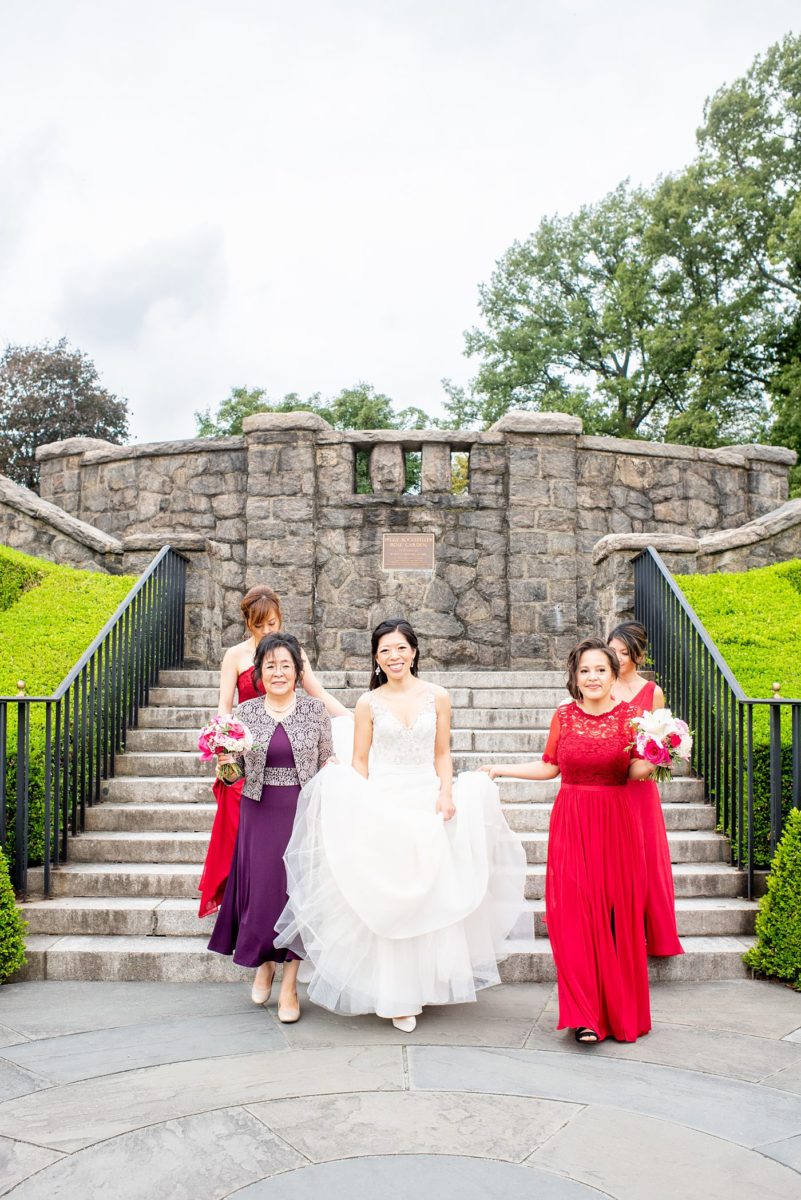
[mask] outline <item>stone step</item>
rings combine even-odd
[[[739,936],[753,934],[758,906],[758,901],[750,901],[743,897],[686,897],[675,901],[677,925],[680,937]],[[517,927],[526,936],[530,935],[530,926],[532,922],[536,938],[548,938],[547,925],[545,921],[545,899],[527,900],[523,916]],[[197,931],[187,922],[186,928],[192,934]]]
[[[210,831],[217,805],[206,794],[206,801],[193,804],[157,801],[151,804],[102,803],[86,810],[86,832],[138,830],[136,831],[193,832]],[[715,814],[711,806],[700,804],[663,803],[662,808],[667,830],[674,831],[715,830]],[[502,807],[507,821],[512,829],[522,833],[548,830],[553,801],[536,802],[503,802]]]
[[[53,871],[52,878],[52,896],[103,897],[196,898],[200,867],[198,863],[158,863],[70,862]],[[672,866],[676,897],[741,897],[745,892],[745,874],[723,862],[706,863],[679,863]],[[545,863],[535,863],[527,867],[526,899],[541,899],[544,895]]]
[[[503,708],[507,707],[546,708],[552,710],[567,697],[563,687],[475,687],[456,687],[449,690],[453,708]],[[218,698],[218,688],[173,688],[159,686],[150,690],[150,705],[196,709],[209,714],[216,709]],[[366,688],[330,688],[331,694],[351,709]],[[202,717],[197,726],[203,723]]]
[[[145,831],[158,832],[205,832],[208,837],[216,811],[216,802],[209,800],[210,791],[205,798],[210,802],[193,804],[180,803],[126,804],[103,803],[86,810],[86,833],[103,832]]]
[[[209,803],[213,775],[210,764],[205,764],[207,773],[204,778],[182,778],[173,776],[119,777],[104,781],[101,786],[102,799],[115,803],[151,804],[156,803]],[[497,781],[502,801],[510,803],[553,801],[559,789],[559,779],[542,781],[502,779]],[[688,777],[672,779],[671,783],[660,785],[662,800],[674,803],[701,803],[703,799],[703,781]],[[489,755],[482,755],[481,762],[490,761]]]
[[[475,670],[462,669],[451,671],[424,671],[421,678],[447,688],[462,687],[564,687],[565,677],[564,670],[541,671]],[[158,686],[173,688],[219,688],[220,669],[202,669],[165,670],[160,673]],[[354,687],[367,690],[369,683],[369,674],[367,669],[346,669],[333,671],[319,670],[315,672],[318,680],[326,689]]]
[[[64,897],[60,899],[32,902],[19,907],[28,924],[28,935],[77,935],[90,934],[104,936],[209,937],[214,926],[215,915],[198,918],[198,899],[179,899],[112,897]],[[743,898],[700,898],[682,898],[675,902],[680,937],[752,935],[758,904]],[[544,899],[527,901],[515,930],[522,937],[530,936],[532,928],[537,937],[547,939]]]
[[[453,728],[451,739],[452,751],[484,751],[505,753],[510,751],[540,753],[544,750],[548,731],[531,727],[511,729]],[[197,730],[157,730],[143,729],[130,731],[127,736],[126,753],[149,754],[172,753],[191,753],[197,758]]]
[[[693,982],[716,981],[746,977],[749,973],[742,960],[742,956],[753,944],[753,937],[682,937],[683,955],[671,958],[649,958],[649,977],[652,982]],[[501,965],[500,971],[503,982],[555,982],[556,974],[549,944],[546,940],[535,939],[533,943],[510,943],[511,954]]]
[[[127,752],[116,759],[116,779],[133,778],[142,779],[155,776],[168,779],[179,778],[185,779],[202,778],[209,780],[209,785],[213,779],[213,767],[210,763],[201,761],[198,755],[186,752],[132,753]],[[540,757],[538,752],[525,753],[510,751],[475,751],[457,750],[452,754],[454,771],[475,769],[485,764],[496,762],[528,762]]]
[[[157,937],[77,935],[66,936],[30,935],[27,946],[28,966],[17,978],[60,980],[102,981],[218,982],[251,981],[252,971],[234,966],[230,959],[208,952],[205,937]],[[684,955],[670,959],[650,959],[649,972],[651,980],[691,981],[695,982],[739,978],[747,974],[741,958],[754,940],[747,937],[689,937],[683,940]],[[554,982],[555,970],[549,944],[545,939],[519,940],[509,942],[509,954],[500,967],[504,982]]]
[[[203,831],[126,830],[87,832],[70,840],[70,861],[74,863],[93,864],[116,863],[124,867],[130,864],[203,863],[208,845],[208,833]],[[727,861],[729,843],[715,832],[669,832],[667,837],[672,863],[713,863]],[[519,834],[529,863],[544,863],[547,857],[548,833],[527,831]]]
[[[667,839],[672,864],[701,864],[727,862],[729,857],[729,841],[714,832],[700,831],[684,831],[680,832],[668,832]],[[544,832],[526,832],[519,835],[526,851],[527,861],[532,864],[545,863],[547,855],[548,834]]]
[[[669,832],[690,831],[715,831],[715,813],[711,806],[700,804],[663,803],[662,808],[666,828]],[[520,833],[548,831],[553,802],[518,802],[501,804],[509,827]]]
[[[209,841],[208,832],[181,832],[127,831],[108,831],[85,833],[70,840],[70,861],[74,863],[95,864],[114,863],[121,864],[123,869],[129,865],[143,863],[154,863],[159,865],[171,863],[188,864],[203,864]]]
[[[53,897],[111,897],[182,898],[187,899],[198,898],[197,887],[201,870],[197,863],[95,863],[69,862],[53,871],[51,889]]]
[[[453,708],[452,713],[452,729],[503,729],[548,730],[553,713],[553,706],[536,708]],[[215,711],[214,707],[202,708],[163,706],[153,706],[140,710],[138,730],[129,731],[128,748],[132,750],[150,747],[150,742],[139,743],[137,736],[144,732],[173,730],[186,731],[193,737],[192,748],[196,745],[197,734],[200,728],[208,722]]]
[[[736,898],[744,896],[746,889],[746,874],[724,862],[674,863],[672,871],[676,898],[717,898],[721,897]],[[545,892],[545,863],[534,863],[527,867],[525,890],[525,899],[543,899]]]

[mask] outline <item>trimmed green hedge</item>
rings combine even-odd
[[[40,582],[43,574],[35,560],[5,547],[0,547],[0,614],[12,606],[19,598],[22,593]]]
[[[24,681],[26,695],[51,695],[134,585],[135,577],[106,575],[45,562],[0,545],[0,593],[15,597],[4,611],[0,604],[0,644],[4,649],[0,661],[0,695],[17,695],[19,679]],[[29,864],[36,865],[43,861],[44,836],[43,815],[44,774],[44,706],[31,706]],[[16,709],[10,707],[6,783],[10,807],[6,843],[6,853],[13,857],[15,823],[13,809],[16,781]],[[15,581],[5,588],[6,578]]]
[[[14,892],[11,884],[6,858],[0,848],[0,984],[26,963],[24,938],[26,923],[17,909]]]
[[[768,876],[767,894],[761,899],[756,924],[757,944],[743,957],[746,964],[759,973],[801,985],[801,811],[793,810],[789,815]]]
[[[786,698],[801,698],[801,560],[792,560],[785,563],[735,574],[677,576],[676,581],[701,619],[746,695],[756,698],[770,698],[774,681],[781,683],[781,695]],[[754,848],[756,865],[769,864],[769,807],[770,777],[768,708],[759,706],[754,711]],[[782,738],[783,782],[783,807],[785,818],[790,809],[790,770],[791,738],[789,709],[783,715]]]

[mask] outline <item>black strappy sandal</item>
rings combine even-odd
[[[578,1027],[575,1031],[575,1039],[579,1044],[586,1045],[590,1045],[597,1044],[600,1040],[596,1031],[588,1027]]]

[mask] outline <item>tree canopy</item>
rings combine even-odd
[[[705,105],[696,159],[683,171],[641,189],[622,184],[602,200],[571,215],[546,217],[527,240],[514,243],[499,261],[489,282],[480,288],[481,326],[466,333],[466,352],[480,361],[471,390],[448,388],[451,418],[489,424],[510,407],[571,411],[583,417],[587,431],[709,445],[754,438],[780,441],[801,449],[801,36],[789,35],[758,58],[743,77],[719,89]]]
[[[123,442],[128,432],[128,402],[101,387],[97,370],[90,358],[79,350],[71,348],[63,337],[54,345],[47,343],[31,346],[8,345],[0,360],[0,471],[19,483],[34,489],[38,489],[39,469],[34,455],[38,446],[76,436],[100,438],[117,443]]]
[[[242,434],[242,423],[245,417],[260,412],[310,411],[319,415],[337,429],[380,429],[384,428],[419,429],[431,426],[431,420],[421,408],[409,407],[397,412],[390,397],[376,391],[371,384],[360,382],[349,388],[345,388],[330,400],[323,400],[319,392],[303,400],[298,393],[289,393],[279,401],[271,401],[263,388],[233,387],[229,397],[221,402],[214,417],[209,410],[195,413],[197,434],[201,437],[215,437]]]

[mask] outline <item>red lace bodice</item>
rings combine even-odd
[[[610,712],[596,716],[582,711],[575,702],[559,707],[553,717],[543,760],[558,765],[564,783],[577,785],[620,786],[626,785],[632,754],[630,748],[634,736],[630,721],[639,713],[631,703],[620,702]]]
[[[253,668],[251,667],[240,673],[237,682],[237,703],[241,703],[248,700],[254,699],[258,696],[264,695],[264,689],[263,684],[259,681],[258,689],[254,689],[252,677]]]

